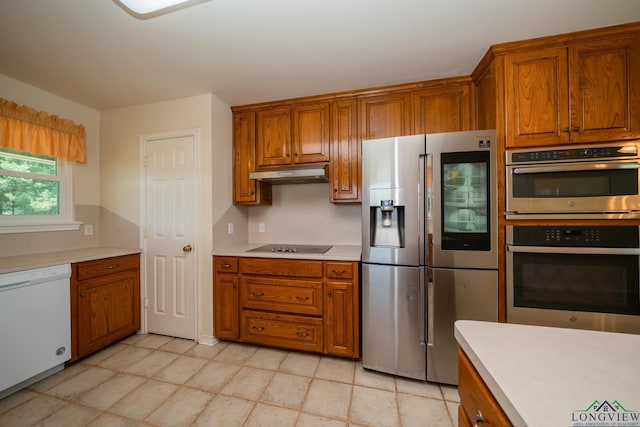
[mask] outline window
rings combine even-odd
[[[0,233],[39,231],[66,230],[78,229],[80,224],[73,222],[72,214],[71,167],[67,161],[48,156],[38,155],[1,148],[0,153]]]

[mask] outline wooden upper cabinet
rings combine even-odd
[[[428,89],[415,92],[414,97],[414,119],[415,117],[414,129],[416,134],[460,131],[464,131],[473,129],[473,121],[471,87],[471,83],[465,85]]]
[[[569,100],[567,78],[567,50],[563,48],[554,48],[507,55],[505,59],[506,115],[506,132],[507,138],[506,145],[510,147],[540,145],[555,145],[569,142],[569,133],[562,130],[568,126]]]
[[[360,108],[359,112],[361,117],[360,127],[361,137],[362,140],[370,139],[409,135],[413,134],[412,92],[400,92],[396,93],[368,96],[360,98]]]
[[[613,141],[640,137],[640,36],[614,38],[562,47],[536,50],[529,52],[507,54],[505,58],[506,120],[506,146],[513,147]]]
[[[262,110],[257,112],[257,137],[256,141],[257,161],[257,167],[284,165],[291,165],[291,111],[290,107],[281,107]]]
[[[249,173],[256,171],[256,158],[255,135],[256,129],[254,112],[243,112],[233,114],[233,196],[235,204],[271,204],[271,185],[266,183],[259,182],[255,180],[249,179]]]
[[[594,142],[636,138],[640,137],[640,35],[588,43],[569,48],[569,64],[570,109],[571,142]]]
[[[330,173],[330,201],[336,203],[352,203],[361,201],[360,179],[361,173],[361,144],[357,130],[358,123],[356,98],[332,102],[331,108],[331,150]]]
[[[330,111],[328,102],[317,103],[294,106],[292,110],[293,116],[293,131],[292,135],[293,157],[293,163],[297,164],[327,162],[329,161],[330,118]]]

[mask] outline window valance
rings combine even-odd
[[[18,105],[0,97],[0,146],[18,151],[27,152],[34,154],[45,155],[82,163],[86,163],[86,132],[84,126],[76,125],[73,121],[60,118],[42,111],[38,112],[30,107]]]

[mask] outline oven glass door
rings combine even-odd
[[[520,168],[512,168],[512,198],[542,198],[546,199],[561,198],[592,197],[604,197],[634,195],[638,195],[638,169],[600,169],[596,168],[584,170],[561,170],[561,165],[552,167]]]
[[[639,256],[633,255],[518,252],[517,248],[513,246],[513,268],[512,273],[513,285],[513,306],[518,307],[636,315],[640,314],[639,275]]]

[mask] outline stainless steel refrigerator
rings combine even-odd
[[[497,220],[495,131],[470,131],[389,138],[363,141],[362,270],[362,359],[365,368],[411,378],[457,385],[457,346],[453,332],[454,320],[465,319],[497,321]]]

